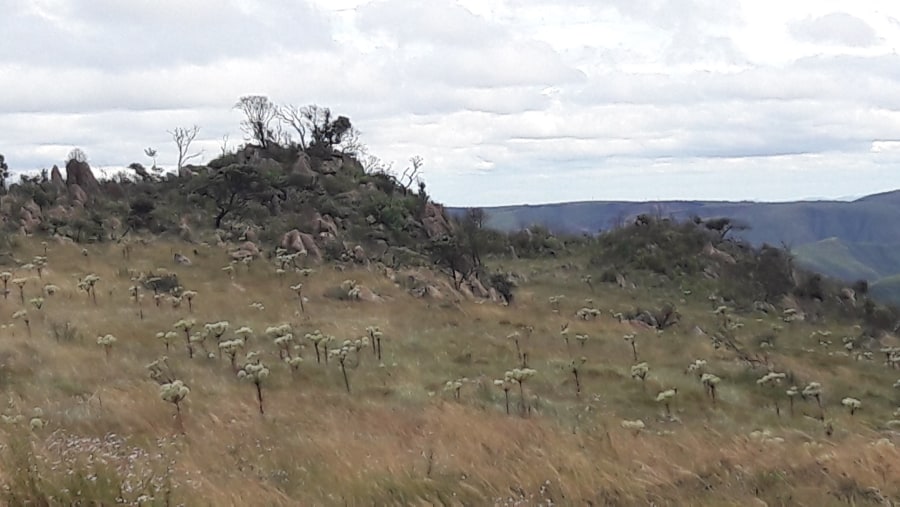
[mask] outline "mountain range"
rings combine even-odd
[[[485,208],[488,227],[510,232],[538,224],[556,233],[592,234],[621,225],[641,214],[652,214],[682,220],[697,216],[705,219],[726,217],[741,225],[731,233],[756,245],[766,244],[789,247],[800,265],[824,274],[850,282],[863,279],[868,281],[873,294],[885,300],[900,303],[900,190],[865,196],[851,201],[828,200],[787,202],[671,201],[629,202],[623,201],[602,201],[493,207]],[[450,213],[460,213],[463,209],[455,208]]]

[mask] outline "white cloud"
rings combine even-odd
[[[800,41],[816,43],[833,44],[860,47],[867,47],[876,44],[878,39],[875,30],[862,19],[844,12],[834,12],[818,17],[810,17],[791,23],[789,27],[791,34]]]
[[[157,147],[163,164],[174,164],[175,151],[166,131],[176,126],[201,125],[198,142],[207,160],[217,153],[224,134],[239,143],[238,113],[230,108],[241,94],[261,93],[280,103],[318,103],[350,117],[373,152],[401,168],[410,155],[423,155],[431,195],[452,204],[493,204],[605,198],[737,198],[776,199],[857,194],[900,186],[893,164],[900,161],[900,59],[893,50],[900,44],[899,9],[874,0],[861,0],[849,6],[837,1],[663,0],[437,0],[415,3],[394,0],[130,0],[36,0],[30,3],[1,0],[0,51],[0,150],[15,170],[30,170],[59,163],[73,145],[83,147],[96,165],[121,166],[144,158],[144,147]]]

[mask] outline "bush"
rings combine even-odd
[[[167,274],[157,275],[150,272],[144,279],[142,283],[147,289],[151,290],[155,293],[174,293],[181,289],[181,285],[176,274]]]

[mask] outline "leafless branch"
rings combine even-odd
[[[172,137],[178,149],[178,154],[177,169],[180,171],[184,164],[193,159],[202,156],[203,150],[193,153],[189,153],[191,143],[193,142],[200,130],[200,126],[194,125],[190,128],[178,127],[173,130],[168,132]]]

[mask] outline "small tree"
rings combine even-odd
[[[243,365],[237,374],[238,378],[255,384],[259,410],[260,414],[264,414],[264,410],[262,390],[262,383],[269,375],[269,369],[257,358],[258,354],[250,353],[247,358],[248,362]]]
[[[776,414],[780,416],[780,409],[778,401],[778,395],[780,391],[779,387],[782,381],[787,377],[785,373],[770,372],[765,375],[756,381],[757,384],[769,390],[773,401]]]
[[[5,161],[5,158],[3,154],[0,154],[0,191],[5,192],[7,188],[7,180],[9,177],[9,170],[8,165]]]
[[[97,304],[95,288],[96,284],[101,280],[97,275],[93,274],[87,274],[83,279],[79,281],[78,286],[79,289],[84,291],[91,297],[94,304]]]
[[[713,405],[715,405],[717,400],[716,394],[717,390],[717,385],[722,381],[718,376],[708,373],[704,373],[701,378],[701,382],[705,388],[707,393],[710,397],[712,401]]]
[[[188,302],[189,310],[192,314],[193,308],[192,304],[193,300],[197,297],[197,292],[192,290],[187,290],[182,293],[181,297],[185,299]]]
[[[290,289],[294,291],[297,295],[301,310],[302,313],[305,313],[305,308],[303,292],[303,283],[298,283],[295,285],[290,286]]]
[[[528,407],[524,392],[524,383],[536,374],[536,370],[528,368],[516,368],[507,372],[508,377],[519,386],[520,394],[520,399],[522,414],[524,417],[529,411],[529,407]]]
[[[631,348],[633,353],[633,357],[634,361],[638,361],[638,355],[636,349],[636,338],[634,334],[626,334],[623,338],[625,342],[629,344]]]
[[[576,397],[580,397],[581,391],[581,385],[579,373],[581,368],[587,361],[586,357],[582,357],[576,360],[572,360],[569,365],[569,368],[573,375],[575,383],[576,389]]]
[[[503,379],[494,380],[494,385],[500,388],[504,391],[505,400],[505,404],[506,414],[509,415],[510,413],[509,392],[512,388],[515,383],[509,375],[505,375]],[[508,374],[512,372],[506,372]]]
[[[168,132],[172,137],[176,145],[178,153],[177,166],[178,172],[182,169],[185,163],[190,160],[201,156],[204,151],[190,153],[190,147],[200,130],[200,126],[194,125],[190,128],[178,127],[173,130]]]
[[[789,401],[790,414],[793,418],[794,412],[794,400],[800,393],[799,389],[795,386],[791,386],[785,393],[788,397]]]
[[[317,364],[321,363],[321,358],[320,351],[325,353],[327,358],[327,343],[333,338],[325,334],[318,330],[316,330],[312,333],[307,333],[304,337],[313,344],[317,360]],[[320,350],[324,347],[324,351]]]
[[[103,347],[107,360],[110,356],[113,345],[117,342],[117,338],[110,334],[103,336],[98,336],[97,340],[97,344]]]
[[[631,378],[642,381],[642,389],[645,388],[645,382],[647,377],[649,373],[649,365],[645,361],[640,363],[636,364],[631,367]]]
[[[28,280],[25,278],[17,278],[12,280],[13,285],[15,285],[19,291],[20,301],[24,306],[25,303],[24,288]]]
[[[173,328],[182,330],[185,336],[185,341],[187,349],[189,354],[189,358],[193,359],[194,352],[191,339],[191,333],[192,329],[196,326],[197,322],[195,319],[181,319],[174,324]]]
[[[237,372],[238,370],[236,363],[236,357],[238,352],[244,347],[245,343],[242,339],[236,339],[223,341],[218,345],[221,354],[228,356],[233,371]]]
[[[656,398],[656,401],[663,404],[665,408],[666,414],[671,419],[671,403],[673,399],[677,393],[677,389],[669,389],[659,392]]]
[[[374,352],[379,363],[382,359],[382,349],[381,345],[383,334],[381,330],[376,326],[369,326],[365,329],[368,335]]]
[[[351,393],[351,389],[346,366],[346,362],[349,356],[352,351],[358,352],[362,345],[360,342],[354,343],[347,340],[341,347],[330,351],[329,354],[337,358],[338,359],[347,393]]]
[[[171,342],[172,342],[178,337],[178,333],[171,331],[167,331],[161,332],[156,333],[155,337],[164,343],[166,352],[169,352]]]
[[[244,116],[240,123],[240,127],[249,141],[257,143],[260,148],[267,150],[276,139],[276,132],[272,125],[278,114],[278,109],[266,96],[258,95],[249,95],[240,98],[234,107],[242,112]]]
[[[9,293],[8,284],[11,279],[13,275],[9,272],[0,272],[0,281],[3,285],[3,295],[4,299],[7,299]]]
[[[842,400],[842,405],[848,408],[852,417],[856,411],[860,409],[862,404],[860,400],[851,397],[847,397]]]
[[[25,323],[27,331],[29,337],[31,336],[30,319],[27,310],[22,309],[17,311],[13,313],[12,318],[15,320],[21,320]]]
[[[160,385],[160,396],[162,400],[173,404],[176,409],[176,419],[183,434],[184,430],[183,422],[181,414],[180,405],[191,391],[181,380],[174,380],[171,382]]]

